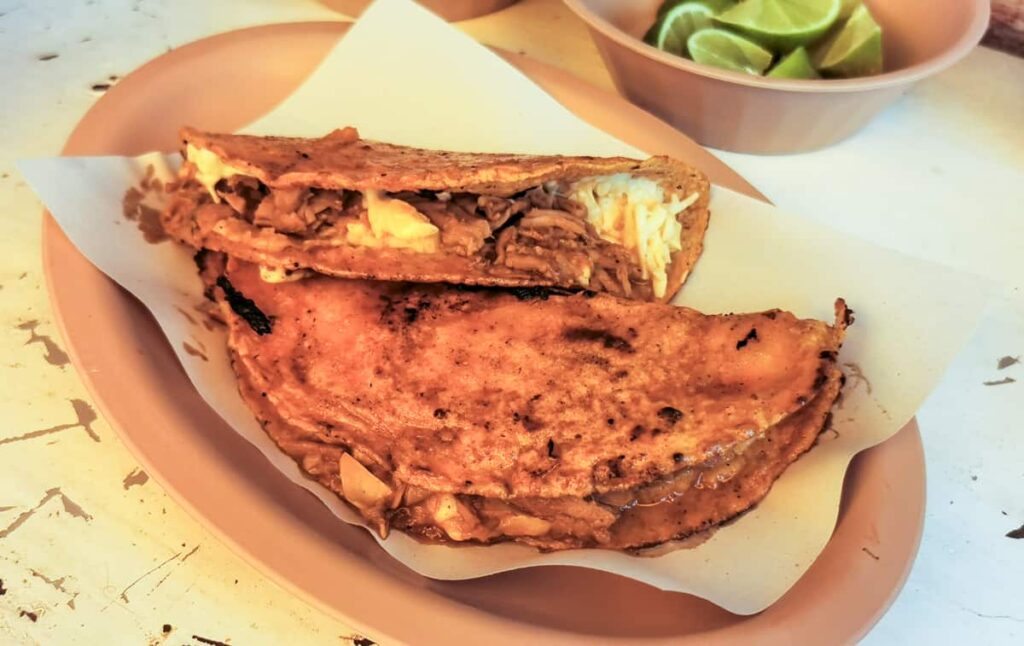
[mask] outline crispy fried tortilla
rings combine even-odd
[[[340,277],[518,287],[537,286],[584,288],[641,300],[669,300],[679,290],[701,252],[708,221],[709,182],[701,172],[665,156],[646,159],[477,154],[417,149],[360,139],[354,129],[347,128],[318,139],[209,134],[191,129],[182,130],[182,178],[161,221],[168,234],[196,248],[208,248],[264,266],[264,277],[285,280],[309,270]]]
[[[624,549],[656,545],[725,521],[759,501],[784,469],[814,442],[839,391],[841,376],[835,361],[849,316],[844,304],[837,301],[835,327],[779,311],[711,317],[687,309],[591,294],[554,293],[543,289],[513,291],[314,278],[288,283],[266,283],[255,264],[208,262],[204,274],[213,295],[223,304],[229,327],[229,347],[242,394],[274,441],[311,476],[343,496],[383,533],[394,527],[428,540],[487,543],[512,539],[545,549],[591,546]]]

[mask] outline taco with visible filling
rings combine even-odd
[[[266,280],[289,280],[313,271],[336,277],[514,287],[546,286],[587,289],[639,300],[667,301],[679,290],[700,255],[708,222],[709,182],[701,172],[669,157],[636,159],[467,153],[418,149],[361,139],[354,128],[344,128],[319,139],[213,134],[187,128],[180,133],[184,163],[170,203],[160,219],[167,233],[190,246],[218,251],[259,265]]]

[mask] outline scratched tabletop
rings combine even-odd
[[[41,266],[40,205],[13,168],[15,158],[57,155],[70,131],[92,103],[123,76],[147,60],[193,40],[232,29],[275,22],[341,19],[313,0],[177,0],[173,2],[134,0],[0,0],[0,336],[0,644],[342,644],[372,640],[295,598],[245,563],[175,504],[141,468],[97,412],[69,360],[53,321]],[[859,237],[985,276],[997,283],[997,295],[982,324],[919,415],[928,466],[928,508],[921,552],[899,599],[866,639],[866,643],[1023,643],[1024,599],[1018,591],[1024,572],[1024,512],[1024,363],[1024,242],[1024,60],[981,47],[960,65],[922,84],[853,139],[821,152],[779,158],[719,153],[782,208],[811,216]],[[552,63],[609,90],[612,84],[583,26],[556,0],[524,0],[510,9],[460,25],[475,38]]]

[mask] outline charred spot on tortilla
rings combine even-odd
[[[605,348],[614,350],[628,354],[633,354],[635,351],[629,341],[608,331],[604,330],[582,327],[570,327],[564,331],[563,336],[567,341],[582,342],[597,342]]]
[[[519,420],[524,428],[529,432],[533,432],[541,429],[545,426],[543,422],[534,418],[527,414],[528,415],[522,415]]]
[[[671,426],[683,419],[683,413],[679,410],[670,406],[664,406],[657,412],[658,416]]]
[[[220,276],[215,283],[221,288],[232,311],[241,317],[258,336],[266,335],[272,332],[273,323],[272,319],[263,313],[251,299],[245,297],[242,293],[235,289],[225,276]]]
[[[749,342],[758,340],[758,334],[756,328],[751,328],[751,330],[740,340],[736,343],[736,349],[739,350],[747,346]]]
[[[556,445],[553,439],[549,439],[547,446],[547,456],[553,459],[558,459],[558,453]]]

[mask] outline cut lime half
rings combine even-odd
[[[701,29],[691,35],[687,44],[690,55],[695,62],[735,71],[743,72],[753,75],[762,75],[772,62],[772,54],[755,43],[726,30],[715,28]]]
[[[681,56],[687,55],[687,42],[690,36],[697,31],[712,26],[713,10],[703,2],[690,1],[677,4],[660,17],[645,37],[645,41],[663,51]]]
[[[839,16],[839,20],[845,20],[850,17],[850,16],[857,7],[863,4],[863,0],[841,0],[841,6]]]
[[[827,75],[847,78],[879,74],[883,69],[882,30],[870,13],[866,6],[860,5],[853,12],[840,31],[821,46],[816,57],[818,70]]]
[[[789,52],[797,47],[809,45],[826,33],[839,17],[842,0],[745,0],[735,6],[724,11],[714,19],[716,23],[742,33],[763,46],[778,52]]]

